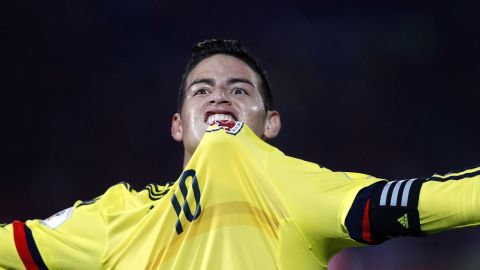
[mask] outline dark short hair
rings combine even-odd
[[[200,42],[194,45],[190,59],[186,67],[185,73],[183,74],[178,97],[178,111],[181,112],[185,96],[186,88],[186,81],[189,74],[194,67],[203,60],[216,54],[223,54],[235,57],[243,61],[244,62],[257,73],[260,78],[260,93],[264,104],[265,110],[272,110],[273,106],[273,99],[270,84],[267,78],[266,73],[259,65],[256,59],[246,51],[239,41],[235,40],[221,40],[212,39]]]

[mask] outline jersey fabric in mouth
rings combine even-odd
[[[215,123],[215,121],[235,121],[235,118],[233,116],[226,114],[211,114],[207,119],[207,123],[210,125]]]

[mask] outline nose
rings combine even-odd
[[[212,104],[230,104],[230,100],[229,99],[225,93],[226,92],[219,89],[218,90],[213,92],[210,96],[209,103]]]

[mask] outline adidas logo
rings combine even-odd
[[[404,215],[397,219],[397,220],[403,227],[407,229],[409,228],[408,217],[406,213]]]

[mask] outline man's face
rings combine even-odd
[[[189,74],[186,80],[185,96],[182,111],[173,116],[172,125],[172,135],[176,141],[183,141],[185,149],[186,161],[193,154],[210,122],[217,120],[232,120],[241,121],[250,127],[257,136],[264,138],[272,138],[276,136],[280,127],[279,116],[277,112],[273,111],[266,112],[264,106],[260,92],[260,81],[258,75],[245,63],[239,59],[228,55],[216,54],[201,61]],[[278,130],[272,130],[270,121],[272,117],[276,118]]]

